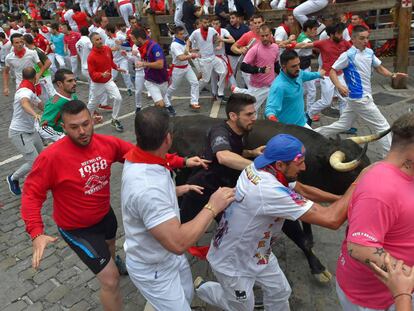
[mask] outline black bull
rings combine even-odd
[[[271,122],[266,120],[258,120],[255,124],[252,131],[247,135],[246,144],[246,149],[252,149],[266,144],[269,139],[278,134],[284,133],[293,135],[304,143],[306,150],[306,171],[301,173],[298,178],[301,182],[335,194],[343,194],[364,167],[368,166],[370,162],[366,154],[362,157],[360,165],[355,169],[349,172],[338,172],[331,167],[329,160],[331,154],[338,150],[346,153],[346,161],[350,161],[358,157],[362,151],[361,147],[350,140],[328,139],[313,131],[302,127]],[[224,120],[202,116],[184,116],[173,118],[173,144],[171,151],[185,156],[201,155],[205,146],[207,133],[211,126]],[[325,268],[311,250],[313,243],[312,233],[310,225],[303,223],[303,231],[298,221],[286,221],[282,231],[301,248],[307,258],[312,273],[316,275],[319,280],[326,281],[330,278],[325,272]],[[183,184],[188,176],[188,172],[183,171],[177,175],[177,184]],[[328,277],[321,276],[322,272]]]

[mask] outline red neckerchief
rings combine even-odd
[[[272,165],[268,165],[261,169],[271,174],[276,177],[277,180],[286,187],[288,187],[288,182],[283,174],[273,166]]]
[[[284,23],[280,24],[280,26],[282,26],[286,32],[289,37],[290,33],[290,27]]]
[[[204,30],[204,28],[202,27],[200,27],[200,31],[201,35],[204,40],[205,41],[206,41],[208,36],[208,32],[209,28],[206,29],[208,30]]]
[[[137,146],[135,146],[135,147],[125,154],[124,158],[130,162],[135,163],[156,164],[160,165],[166,168],[167,170],[172,171],[172,167],[170,165],[170,159],[174,158],[176,154],[166,154],[165,158],[162,158],[147,152],[143,150]]]
[[[36,93],[35,85],[30,81],[28,80],[22,80],[18,88],[19,89],[23,88],[27,88],[31,90],[34,93]]]
[[[146,59],[147,51],[150,41],[151,40],[147,40],[142,46],[138,47],[139,53],[140,51],[141,59]]]
[[[21,58],[25,55],[26,51],[27,50],[23,47],[21,51],[15,51],[15,55],[19,58]]]
[[[215,29],[217,33],[221,36],[221,28],[220,26],[218,30],[216,29]]]

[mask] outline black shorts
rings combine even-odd
[[[117,226],[117,219],[111,207],[109,211],[99,223],[87,228],[72,230],[65,230],[58,227],[59,232],[63,238],[85,264],[91,269],[93,273],[97,274],[109,263],[111,256],[106,240],[113,240],[116,236]]]

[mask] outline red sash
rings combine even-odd
[[[225,55],[225,57],[222,55],[216,55],[216,56],[224,61],[226,65],[227,69],[226,80],[226,82],[227,84],[230,77],[233,73],[233,72],[230,61],[227,55]]]

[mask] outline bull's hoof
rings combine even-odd
[[[330,282],[332,278],[332,274],[327,270],[326,269],[322,272],[317,274],[312,274],[316,280],[317,281],[324,284]]]

